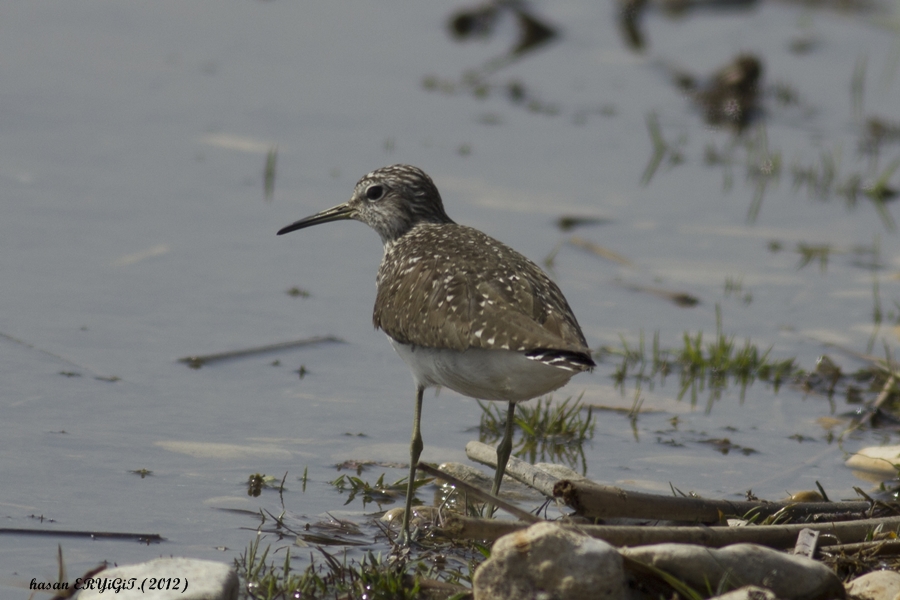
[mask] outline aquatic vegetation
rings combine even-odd
[[[530,462],[553,460],[562,462],[573,468],[580,468],[584,472],[586,468],[583,444],[593,438],[595,422],[592,409],[589,405],[585,411],[581,396],[576,399],[570,398],[554,404],[551,398],[539,399],[533,403],[517,403],[515,427],[522,433],[514,442],[513,454]],[[494,403],[478,402],[483,410],[479,426],[479,441],[486,443],[496,442],[504,433],[505,411]]]
[[[357,476],[342,474],[330,483],[341,492],[348,491],[348,497],[344,505],[351,503],[358,495],[361,499],[364,507],[369,503],[374,503],[380,507],[384,504],[390,504],[398,497],[403,497],[407,489],[406,476],[389,485],[384,482],[385,473],[382,473],[374,484],[368,482]],[[414,486],[416,490],[423,485],[429,483],[431,479],[417,479]]]
[[[284,560],[276,563],[275,559],[268,561],[271,545],[260,551],[261,535],[257,537],[235,561],[235,566],[249,596],[254,599],[269,600],[300,598],[346,597],[381,599],[410,599],[418,597],[419,589],[418,578],[407,575],[405,563],[387,560],[370,551],[359,561],[352,559],[348,561],[346,554],[340,558],[317,547],[322,562],[317,564],[314,553],[310,552],[309,563],[303,570],[295,571],[291,569],[291,548],[287,546],[274,551],[284,550]]]
[[[693,335],[685,331],[681,348],[661,349],[658,331],[654,336],[648,357],[642,333],[637,348],[631,348],[623,337],[621,349],[607,349],[610,353],[620,355],[621,362],[613,374],[617,387],[624,393],[626,382],[632,380],[635,385],[635,399],[639,398],[642,384],[654,385],[656,381],[663,383],[670,374],[679,376],[679,400],[690,392],[691,404],[696,404],[700,393],[709,390],[708,410],[730,384],[739,386],[742,401],[748,386],[758,379],[770,383],[777,392],[781,385],[795,375],[798,369],[793,358],[779,360],[770,358],[771,349],[761,350],[747,338],[742,346],[736,343],[734,335],[728,336],[722,331],[721,310],[717,305],[716,316],[716,333],[711,341],[705,342],[702,330]]]

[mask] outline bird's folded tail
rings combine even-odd
[[[578,352],[565,350],[551,349],[536,349],[525,352],[527,358],[552,366],[560,368],[577,373],[579,372],[592,370],[596,365],[588,352]]]

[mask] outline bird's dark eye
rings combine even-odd
[[[368,187],[365,192],[367,199],[372,201],[376,201],[382,198],[384,194],[384,189],[382,185],[375,184]]]

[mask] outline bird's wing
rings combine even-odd
[[[553,349],[587,353],[587,346],[579,326],[561,291],[536,265],[514,250],[471,228],[444,225],[439,230],[426,227],[412,234],[419,238],[401,239],[387,252],[379,272],[377,300],[373,316],[374,324],[399,342],[421,346],[462,350],[473,348],[518,350]],[[416,252],[415,248],[429,247],[428,252]]]

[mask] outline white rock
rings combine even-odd
[[[900,446],[875,446],[861,449],[846,460],[845,464],[853,470],[871,473],[891,478],[896,477],[897,473],[898,465],[900,465]]]
[[[491,557],[479,566],[474,576],[473,587],[475,600],[535,600],[547,598],[564,598],[568,600],[596,600],[601,599],[620,600],[625,598],[625,579],[621,557],[614,547],[600,540],[594,539],[554,523],[544,522],[533,525],[525,530],[502,537],[495,542]]]
[[[637,561],[654,566],[682,580],[703,594],[707,589],[727,591],[749,585],[756,585],[773,591],[778,598],[786,600],[820,600],[844,597],[845,591],[838,577],[826,566],[809,558],[792,555],[754,544],[736,544],[719,549],[687,544],[661,544],[623,549],[622,554]]]
[[[851,581],[846,587],[848,594],[863,600],[895,600],[900,594],[900,573],[882,570],[870,572]]]
[[[232,565],[213,561],[184,558],[159,558],[148,562],[111,568],[98,573],[89,580],[93,585],[89,588],[83,582],[77,600],[106,600],[111,598],[118,600],[237,600],[239,585],[237,575]]]

